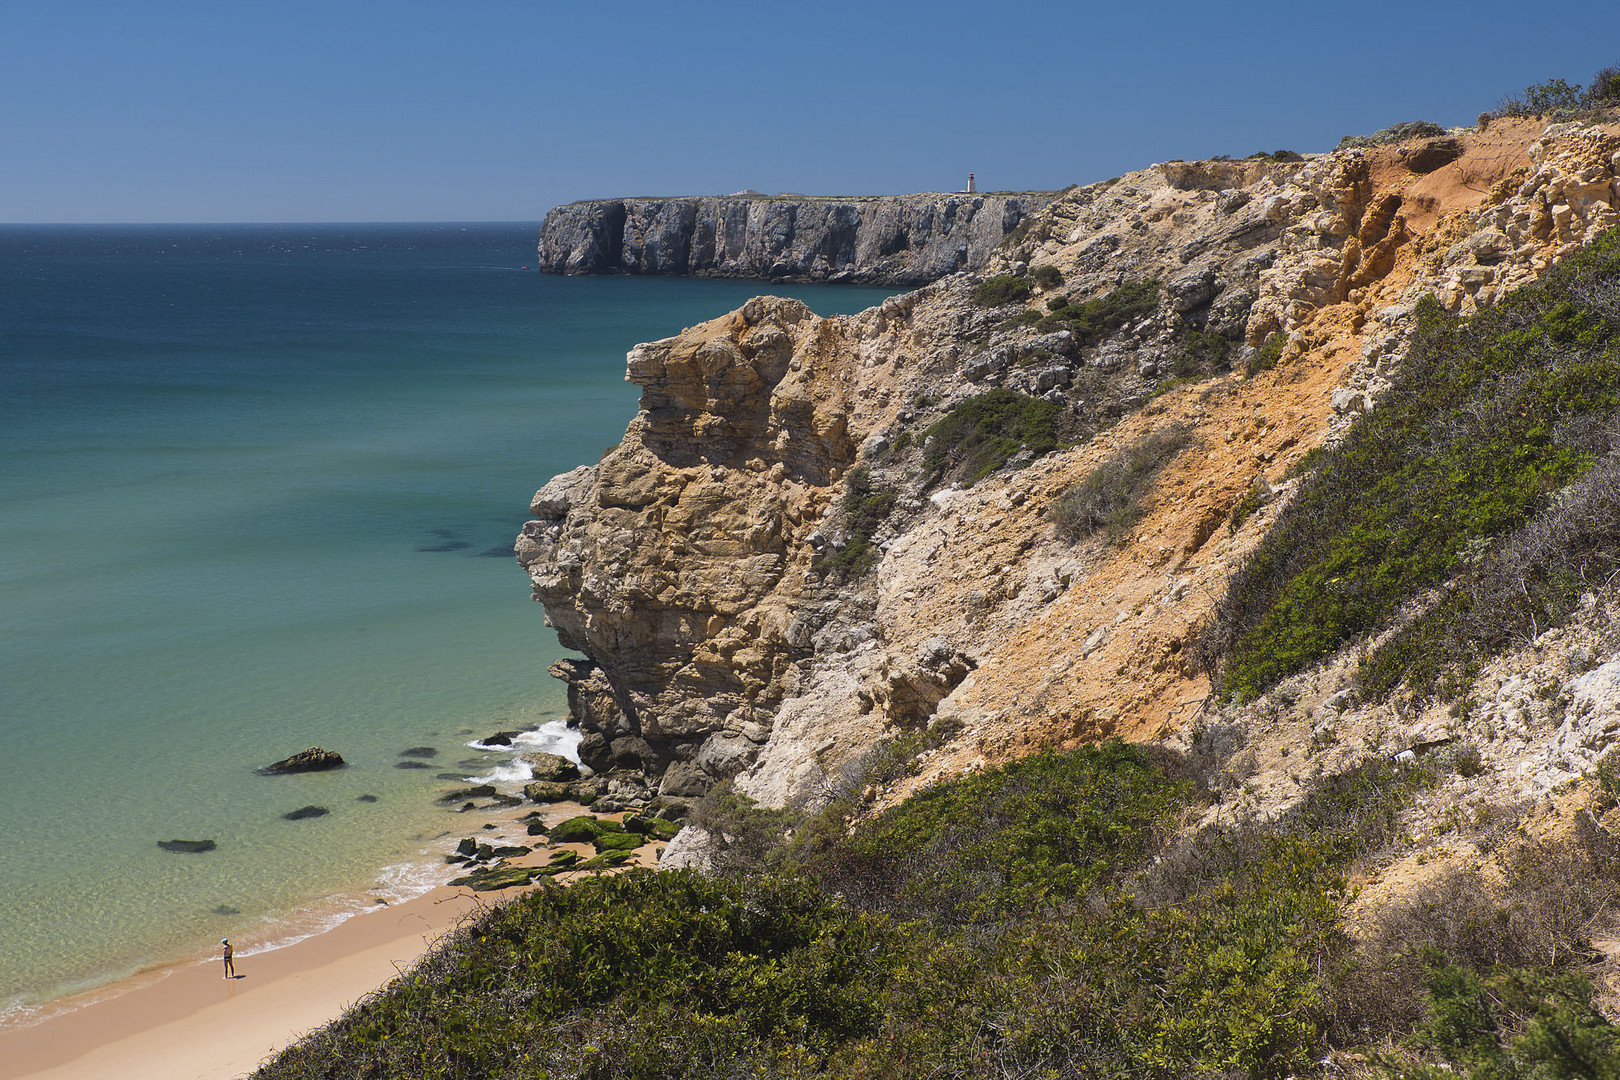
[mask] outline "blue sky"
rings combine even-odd
[[[1506,93],[1555,76],[1582,83],[1599,67],[1620,63],[1620,3],[1570,0],[1549,16],[1525,0],[1464,3],[1092,3],[986,2],[682,3],[453,0],[384,3],[235,0],[0,0],[0,222],[531,220],[556,203],[604,195],[723,193],[745,188],[823,194],[957,189],[974,170],[983,189],[1042,189],[1095,181],[1168,158],[1329,149],[1343,136],[1413,119],[1467,124]]]

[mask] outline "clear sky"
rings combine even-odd
[[[0,0],[0,222],[538,220],[551,205],[585,197],[759,191],[823,194],[956,190],[974,170],[982,190],[1055,188],[1098,180],[1158,161],[1279,149],[1330,150],[1342,136],[1417,118],[1462,125],[1509,93],[1556,76],[1581,84],[1599,67],[1620,63],[1620,1],[1572,0],[1549,8],[1529,0],[1336,4],[1184,0],[1085,2],[823,2],[417,0]]]

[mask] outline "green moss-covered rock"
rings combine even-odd
[[[478,870],[471,874],[451,880],[451,885],[464,885],[476,891],[493,891],[530,884],[540,874],[540,869],[532,867],[494,867]]]
[[[601,827],[604,823],[589,815],[583,815],[563,821],[553,827],[550,834],[552,841],[559,843],[591,843],[604,831]]]
[[[593,841],[593,845],[598,852],[615,851],[631,851],[647,842],[646,837],[639,834],[628,832],[602,832]]]
[[[580,863],[575,868],[581,871],[602,870],[622,867],[634,858],[634,853],[630,851],[606,851]]]
[[[660,818],[651,818],[632,814],[624,817],[623,826],[627,832],[635,833],[654,839],[668,841],[682,828],[678,823]]]

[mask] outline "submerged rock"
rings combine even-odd
[[[215,841],[210,839],[200,840],[175,839],[158,841],[158,846],[164,850],[179,853],[200,853],[214,850],[217,846]]]
[[[291,821],[302,820],[324,816],[330,813],[329,808],[313,805],[308,805],[282,815],[283,819]]]
[[[438,752],[436,748],[429,746],[416,746],[400,751],[400,757],[417,758],[429,758],[437,756]]]
[[[311,747],[307,749],[258,770],[261,774],[271,775],[328,770],[343,767],[346,763],[340,754],[318,747]]]
[[[442,803],[451,803],[470,799],[485,798],[496,795],[497,791],[494,785],[484,784],[449,791],[439,797],[438,801]]]

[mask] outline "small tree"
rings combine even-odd
[[[1586,106],[1592,108],[1616,105],[1620,105],[1620,67],[1612,66],[1602,69],[1594,75],[1583,96],[1582,103]]]

